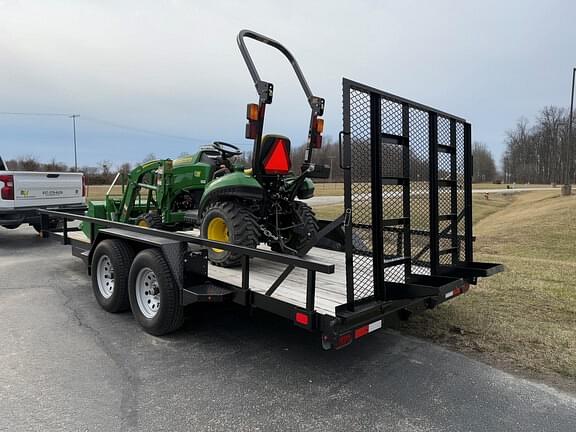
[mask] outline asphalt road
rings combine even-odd
[[[81,262],[71,256],[69,248],[37,237],[29,227],[11,231],[0,228],[0,324],[2,339],[0,346],[0,431],[308,431],[325,431],[574,431],[576,423],[576,398],[543,385],[531,383],[432,344],[388,331],[377,332],[339,352],[323,352],[316,337],[262,312],[251,316],[236,307],[190,309],[184,329],[169,337],[157,338],[142,332],[129,313],[112,315],[101,310],[92,296],[90,285]]]

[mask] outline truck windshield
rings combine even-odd
[[[0,171],[6,171],[7,169],[7,168],[2,158],[0,156]]]

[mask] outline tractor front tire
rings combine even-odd
[[[138,216],[134,224],[141,227],[148,228],[163,229],[162,216],[151,212]]]
[[[259,244],[258,226],[255,217],[250,211],[240,204],[233,202],[214,202],[205,213],[202,219],[201,229],[202,237],[210,240],[214,240],[252,248],[255,248]],[[239,266],[241,261],[241,255],[226,250],[215,248],[208,248],[208,257],[211,263],[218,266],[227,267],[232,267]]]

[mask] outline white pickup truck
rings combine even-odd
[[[60,209],[75,208],[85,205],[86,199],[86,188],[83,173],[36,172],[20,171],[10,171],[0,156],[0,226],[10,229],[14,229],[25,223],[32,225],[39,230],[40,218],[36,210],[40,208]]]

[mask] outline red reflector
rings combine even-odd
[[[264,163],[264,169],[267,174],[288,174],[290,167],[290,161],[288,153],[286,148],[286,144],[285,140],[281,139],[275,139],[274,146],[266,159]]]
[[[300,312],[296,312],[295,316],[295,320],[298,324],[306,326],[310,325],[309,324],[309,317],[307,314]]]
[[[369,333],[369,326],[367,325],[359,328],[355,329],[354,333],[354,337],[357,339],[362,337]]]
[[[347,334],[340,335],[337,339],[335,346],[336,349],[341,348],[349,344],[353,341],[353,337],[352,333],[345,333]]]

